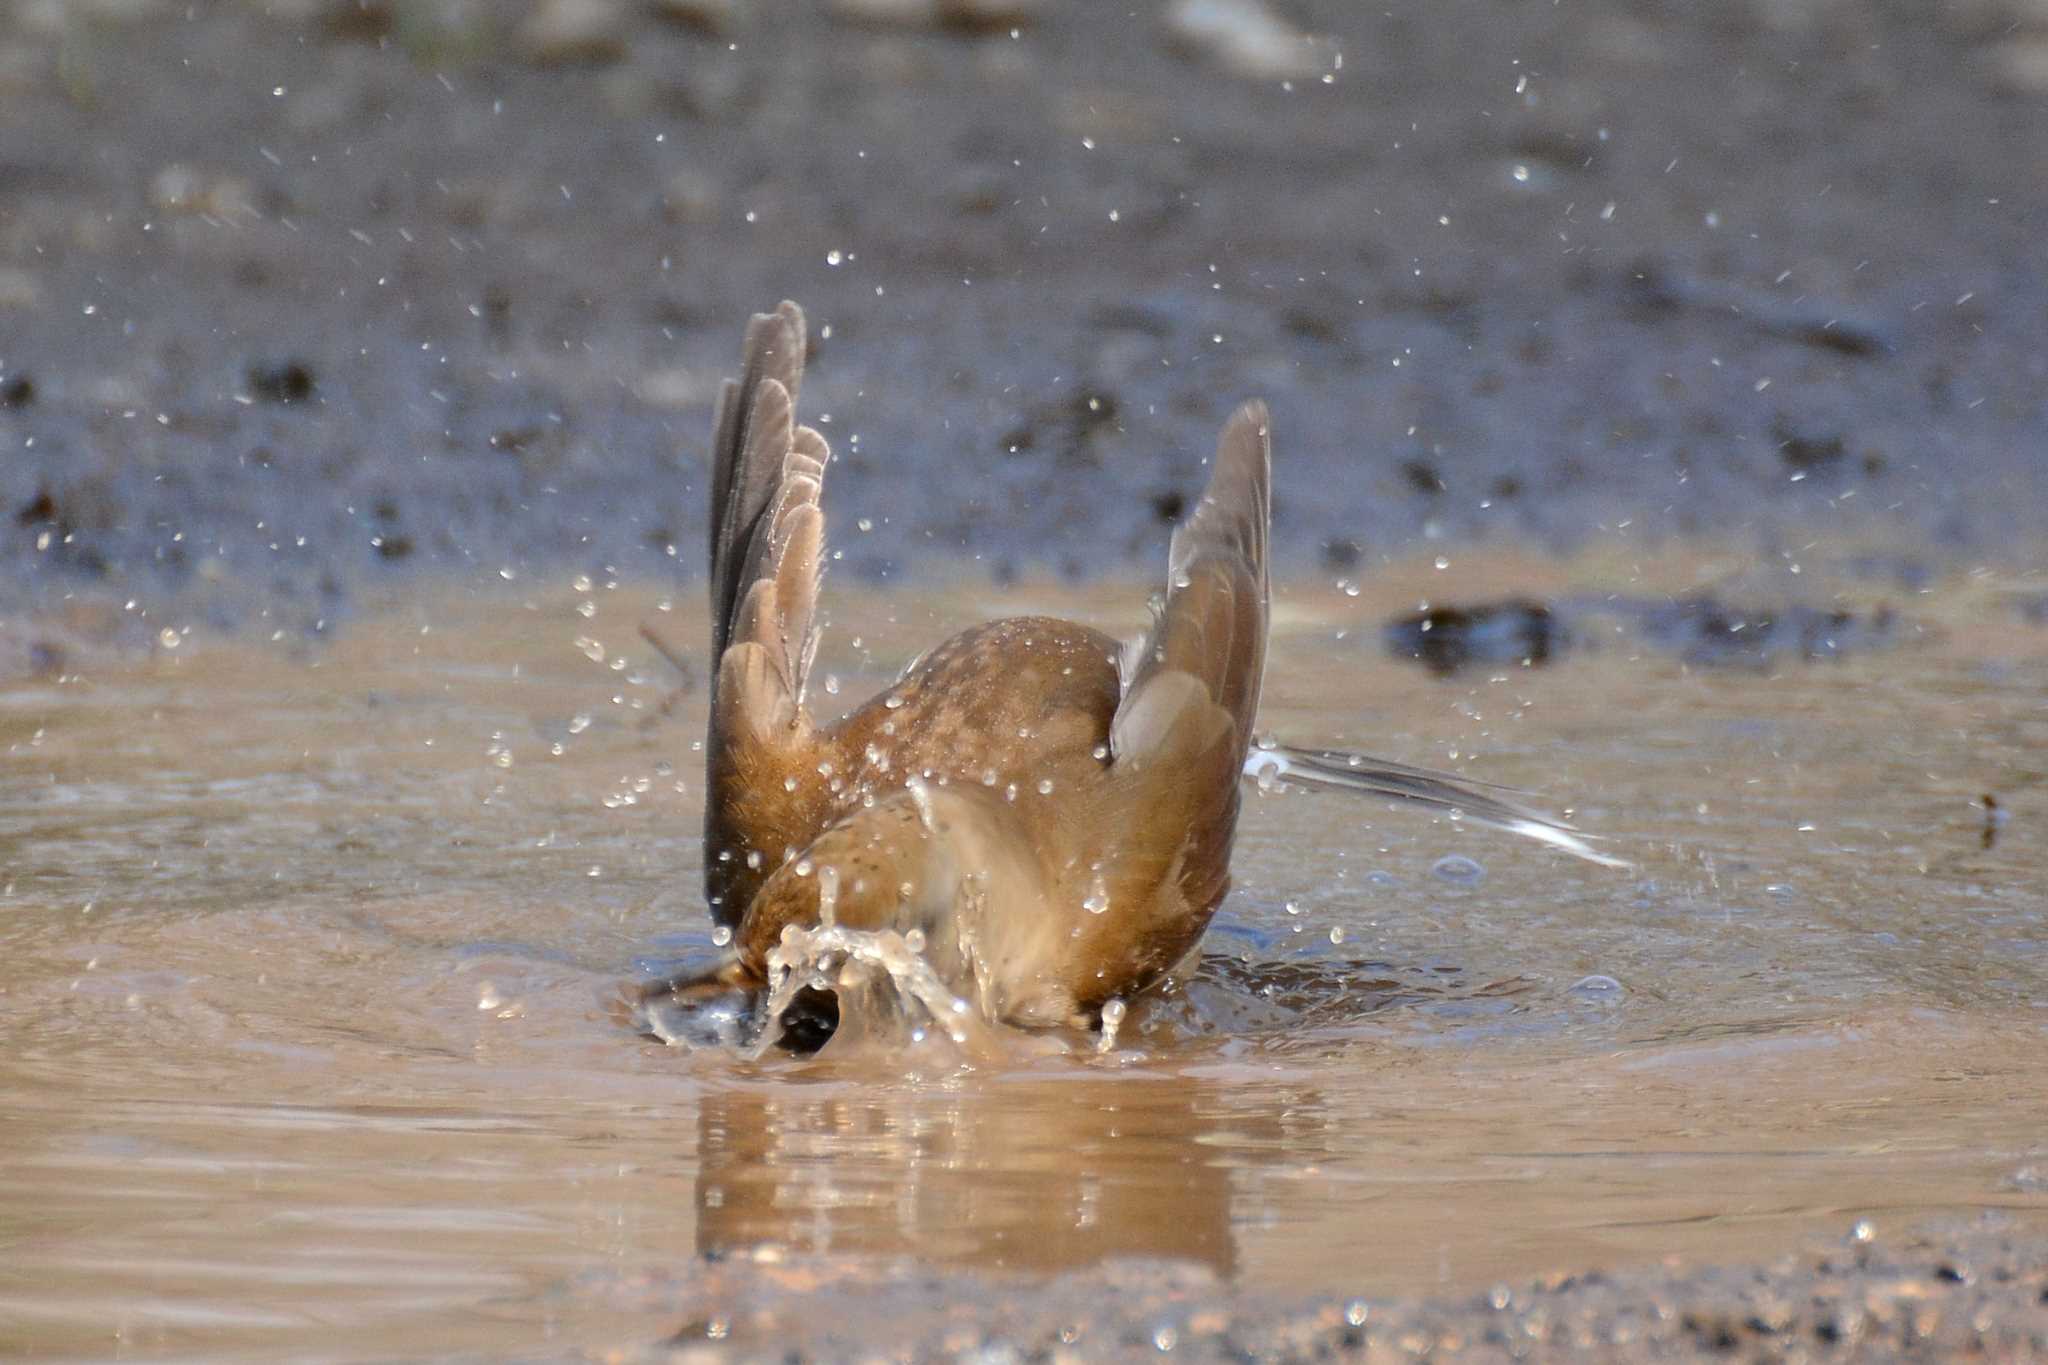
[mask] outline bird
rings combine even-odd
[[[1030,1029],[1101,1028],[1104,1012],[1156,985],[1193,951],[1227,894],[1244,784],[1288,783],[1397,798],[1522,833],[1597,862],[1613,863],[1559,821],[1441,773],[1350,753],[1287,747],[1254,736],[1268,644],[1271,439],[1267,405],[1246,401],[1223,424],[1206,490],[1169,539],[1166,579],[1147,630],[1133,644],[1053,616],[1013,616],[969,628],[914,659],[891,686],[835,722],[822,722],[809,707],[826,539],[822,497],[831,458],[825,438],[795,415],[809,342],[803,309],[788,301],[747,323],[740,376],[721,385],[711,451],[709,566],[711,657],[704,834],[704,894],[727,957],[707,975],[649,986],[646,997],[726,989],[758,1003],[787,971],[776,951],[792,937],[826,929],[898,936],[961,1003],[987,1021]]]

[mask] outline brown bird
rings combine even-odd
[[[1247,402],[1224,425],[1207,491],[1170,540],[1166,591],[1148,633],[1132,647],[1083,625],[1046,617],[1005,618],[965,631],[912,662],[896,683],[834,725],[819,726],[806,708],[824,544],[821,491],[830,455],[824,438],[793,416],[808,343],[802,310],[789,301],[748,324],[741,379],[723,385],[714,435],[710,559],[713,678],[709,725],[704,877],[712,918],[733,936],[735,954],[703,983],[761,995],[785,930],[826,927],[902,934],[950,989],[989,1019],[1030,1026],[1094,1025],[1105,1005],[1150,987],[1193,950],[1227,892],[1243,777],[1335,787],[1444,807],[1608,863],[1555,821],[1430,772],[1353,755],[1253,745],[1268,630],[1269,429],[1265,405]]]

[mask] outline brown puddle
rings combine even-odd
[[[1233,893],[1197,979],[1126,1024],[1125,1047],[966,1073],[867,1056],[751,1064],[644,1043],[608,1007],[621,980],[711,956],[698,889],[701,690],[658,716],[674,675],[635,634],[651,621],[702,669],[699,597],[606,587],[400,600],[326,647],[189,639],[144,663],[0,691],[0,1229],[0,1350],[407,1353],[657,1341],[675,1325],[591,1307],[563,1285],[760,1244],[1004,1273],[1068,1270],[1122,1255],[1193,1258],[1251,1289],[1385,1294],[1474,1286],[1555,1269],[1758,1258],[1867,1216],[1885,1227],[1995,1207],[2048,1227],[2048,864],[2039,835],[2048,758],[2048,629],[2020,624],[1994,588],[1966,579],[1902,601],[1914,638],[1892,651],[1772,672],[1696,672],[1619,640],[1545,667],[1434,679],[1381,653],[1378,624],[1437,588],[1473,598],[1627,578],[1633,593],[1691,585],[1711,566],[1524,563],[1504,557],[1389,569],[1354,597],[1323,583],[1280,594],[1265,721],[1284,739],[1346,745],[1540,791],[1640,866],[1618,874],[1425,816],[1298,794],[1248,801]],[[863,595],[834,584],[822,670],[848,704],[943,632],[982,615],[1054,607],[1124,631],[1140,621],[1140,589]],[[1476,884],[1432,872],[1448,853],[1477,861]],[[2011,814],[1986,848],[1983,793]]]

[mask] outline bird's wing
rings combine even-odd
[[[1161,722],[1171,718],[1173,696],[1196,697],[1224,712],[1241,744],[1248,745],[1259,701],[1267,633],[1268,593],[1267,550],[1270,494],[1270,444],[1266,406],[1256,401],[1240,407],[1223,429],[1209,484],[1193,513],[1170,539],[1167,591],[1149,633],[1124,657],[1122,696],[1112,727],[1111,747],[1117,762],[1143,765],[1163,737]],[[1198,691],[1171,677],[1191,678]]]
[[[1156,885],[1162,876],[1179,889],[1180,907],[1158,903],[1157,912],[1162,943],[1180,925],[1200,926],[1228,888],[1230,855],[1240,797],[1237,776],[1251,740],[1262,680],[1267,635],[1270,450],[1267,408],[1257,401],[1240,407],[1223,429],[1208,487],[1195,510],[1170,540],[1168,585],[1151,630],[1123,659],[1122,690],[1110,731],[1113,783],[1140,824],[1123,841],[1117,871],[1126,887]]]
[[[741,380],[727,382],[721,395],[712,455],[711,564],[712,691],[707,743],[704,883],[715,921],[730,926],[743,914],[759,883],[787,847],[808,843],[820,817],[806,787],[787,785],[791,776],[812,770],[812,727],[804,706],[806,683],[816,645],[816,607],[823,556],[824,523],[819,501],[829,450],[816,430],[795,424],[794,406],[804,364],[806,341],[803,311],[786,301],[773,313],[753,316],[746,332]]]
[[[815,429],[794,424],[794,407],[803,370],[806,341],[804,314],[796,304],[784,301],[774,313],[754,315],[746,332],[742,379],[725,383],[720,399],[713,450],[711,540],[711,606],[714,668],[712,744],[721,742],[721,725],[741,722],[758,731],[799,724],[807,677],[816,645],[816,608],[823,558],[824,521],[819,499],[829,447]]]

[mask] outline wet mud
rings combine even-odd
[[[1469,1295],[1388,1302],[1364,1296],[1291,1301],[1232,1293],[1225,1282],[1191,1268],[1123,1261],[1037,1286],[999,1289],[942,1271],[773,1257],[707,1265],[691,1277],[594,1277],[569,1291],[627,1315],[670,1314],[678,1324],[673,1336],[620,1358],[632,1360],[771,1358],[786,1349],[817,1360],[860,1354],[887,1339],[892,1358],[922,1361],[976,1359],[1268,1361],[1542,1360],[2031,1360],[2048,1357],[2048,1244],[2011,1238],[1992,1227],[1881,1244],[1868,1222],[1846,1230],[1838,1246],[1788,1255],[1757,1269],[1568,1274],[1495,1285]],[[970,1298],[984,1305],[971,1321],[949,1307]],[[851,1322],[843,1314],[848,1301],[861,1305]]]
[[[832,503],[848,573],[900,581],[970,557],[991,577],[1145,566],[1191,495],[1220,416],[1254,393],[1277,413],[1275,544],[1286,568],[1355,574],[1420,541],[1649,545],[1679,534],[1738,536],[1771,555],[1815,532],[1869,538],[1940,565],[2014,545],[2047,507],[2048,298],[2039,268],[2048,32],[2014,0],[1923,9],[1799,0],[1717,7],[1288,6],[1279,58],[1244,54],[1241,19],[1212,32],[1201,6],[633,5],[584,0],[490,7],[451,0],[272,0],[202,6],[91,0],[11,8],[0,26],[0,550],[4,601],[23,606],[196,594],[219,621],[318,633],[357,597],[425,566],[481,576],[556,567],[691,576],[702,561],[702,453],[711,402],[745,313],[796,296],[820,325],[809,402],[837,449]]]

